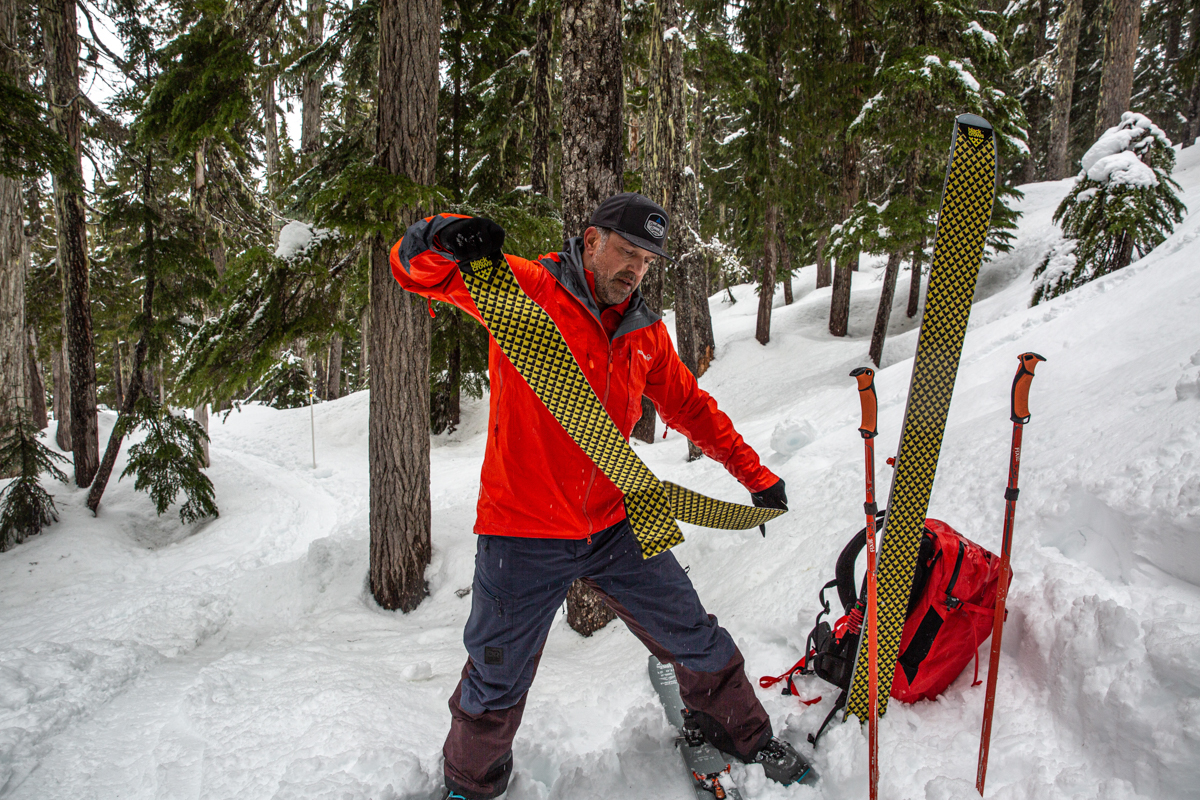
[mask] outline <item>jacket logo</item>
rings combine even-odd
[[[638,355],[642,356],[647,362],[652,361],[652,356],[648,355],[639,349],[638,351]]]
[[[653,212],[647,219],[645,223],[645,228],[655,239],[660,239],[665,236],[667,221],[663,216]]]

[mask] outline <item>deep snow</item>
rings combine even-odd
[[[98,519],[85,512],[83,490],[50,484],[63,519],[39,536],[0,557],[0,798],[432,798],[440,786],[440,747],[449,723],[446,702],[465,658],[460,634],[470,606],[473,511],[485,432],[486,402],[468,403],[459,431],[433,438],[433,560],[427,572],[430,596],[410,615],[381,611],[367,593],[367,395],[316,406],[317,468],[312,467],[309,410],[279,411],[252,405],[212,422],[212,469],[221,518],[185,528],[172,513],[159,519],[129,481],[111,484]],[[1017,246],[982,269],[930,511],[993,550],[999,547],[1009,442],[1008,397],[1018,353],[1031,349],[1047,357],[1032,386],[1014,543],[1014,566],[988,780],[989,798],[1180,798],[1200,794],[1200,270],[1200,214],[1192,213],[1165,244],[1124,270],[1030,310],[1031,273],[1059,236],[1049,218],[1071,181],[1027,185]],[[754,286],[711,299],[719,356],[702,382],[787,485],[793,510],[761,535],[691,529],[677,550],[705,602],[739,642],[753,679],[794,663],[817,610],[817,596],[845,539],[861,525],[861,445],[853,367],[864,365],[883,270],[870,260],[856,276],[849,338],[835,339],[825,332],[830,290],[814,290],[812,267],[800,271],[791,307],[777,297],[770,345],[754,342]],[[559,618],[551,634],[516,743],[511,800],[692,797],[647,675],[645,651],[619,623],[583,640]],[[883,798],[971,798],[984,694],[967,671],[939,701],[891,707],[880,732]],[[854,722],[833,725],[814,754],[806,742],[837,694],[814,678],[800,690],[824,701],[808,708],[774,689],[759,691],[778,732],[812,756],[823,778],[817,787],[769,785],[758,769],[734,768],[747,798],[866,797],[866,740]],[[906,278],[901,278],[879,388],[879,484],[885,496],[909,381],[917,327],[904,317]],[[745,501],[745,492],[713,462],[685,463],[685,441],[676,433],[637,449],[659,476],[719,497]],[[1175,174],[1190,209],[1200,209],[1200,147],[1181,152]]]

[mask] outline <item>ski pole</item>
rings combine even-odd
[[[866,500],[864,504],[867,532],[866,540],[867,560],[866,570],[867,588],[868,683],[869,800],[878,799],[878,676],[876,550],[876,521],[877,505],[875,501],[873,439],[877,434],[877,399],[873,383],[874,371],[864,367],[853,370],[849,375],[857,380],[862,412],[862,418],[859,431],[864,441],[866,481]]]
[[[1008,484],[1005,493],[1006,506],[999,575],[979,756],[977,770],[977,791],[983,796],[990,745],[991,729],[1007,596],[1011,575],[1010,557],[1013,526],[1018,495],[1018,476],[1020,463],[1023,425],[1029,421],[1028,394],[1037,363],[1047,359],[1035,353],[1028,352],[1019,356],[1019,366],[1013,383],[1011,397],[1011,417],[1013,428]]]

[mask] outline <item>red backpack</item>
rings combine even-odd
[[[946,689],[974,657],[978,681],[978,647],[992,631],[999,573],[999,560],[994,554],[967,539],[941,520],[926,519],[890,696],[907,703],[933,698]],[[764,689],[785,679],[784,694],[795,694],[794,675],[815,674],[843,690],[818,732],[808,738],[814,745],[834,714],[845,705],[859,642],[866,603],[865,580],[857,591],[854,582],[854,565],[867,540],[865,527],[852,538],[837,559],[834,578],[820,592],[822,608],[807,639],[804,657],[784,675],[759,679]],[[831,611],[824,591],[836,586],[845,614],[832,626],[822,618]]]

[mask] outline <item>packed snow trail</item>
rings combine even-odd
[[[83,491],[51,483],[62,521],[0,557],[0,797],[38,800],[108,798],[434,798],[440,786],[440,747],[450,721],[446,705],[465,657],[460,635],[469,610],[475,539],[471,529],[486,428],[486,401],[468,402],[459,431],[433,438],[433,560],[427,572],[430,596],[410,615],[381,611],[368,593],[367,394],[316,406],[317,468],[312,467],[309,410],[277,411],[252,405],[213,420],[212,469],[221,518],[182,527],[173,511],[159,519],[129,479],[111,484],[98,518],[85,512]],[[1015,249],[983,266],[929,513],[993,550],[1000,546],[1009,438],[1008,397],[1017,354],[1030,349],[1047,357],[1031,392],[1013,549],[1014,568],[988,773],[988,798],[1184,798],[1200,782],[1200,300],[1200,147],[1181,152],[1175,174],[1191,213],[1162,246],[1130,267],[1035,308],[1028,308],[1033,270],[1059,237],[1050,217],[1071,181],[1027,185]],[[777,298],[770,345],[754,342],[755,287],[739,286],[710,300],[719,353],[702,381],[773,470],[787,480],[792,511],[760,534],[687,529],[677,552],[703,599],[745,653],[751,677],[778,673],[797,659],[839,550],[861,523],[861,439],[853,367],[864,365],[882,273],[880,260],[867,260],[855,281],[849,337],[834,340],[826,331],[830,289],[814,290],[811,266],[798,272],[794,305]],[[645,674],[645,650],[619,623],[580,639],[559,618],[550,636],[517,740],[510,800],[689,799],[665,717]],[[983,697],[969,670],[936,702],[891,705],[880,729],[881,797],[944,800],[972,798]],[[741,792],[751,799],[866,797],[866,737],[854,722],[831,725],[815,754],[805,742],[837,694],[811,677],[798,689],[823,701],[807,708],[773,690],[759,692],[777,731],[812,759],[822,778],[816,787],[770,785],[757,768],[733,767]],[[878,486],[891,486],[884,462],[899,438],[917,326],[904,316],[903,276],[877,386],[879,398]],[[711,460],[688,464],[680,435],[636,448],[658,476],[720,498],[745,502],[745,492]]]

